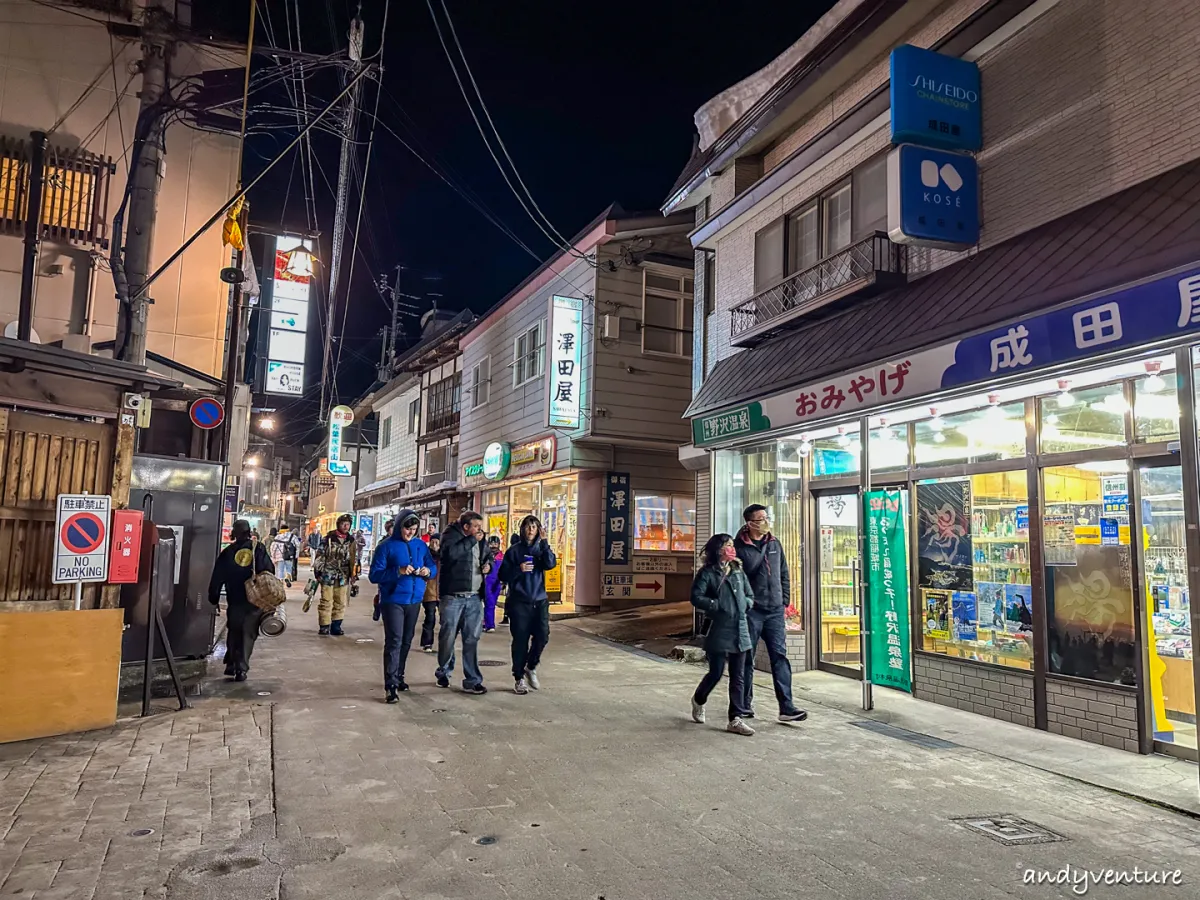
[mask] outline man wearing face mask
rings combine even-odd
[[[425,594],[427,580],[436,576],[437,567],[425,542],[418,537],[419,517],[411,510],[405,509],[398,514],[392,535],[377,546],[370,568],[369,580],[380,586],[380,610],[385,630],[384,659],[384,684],[388,703],[398,703],[398,693],[410,689],[404,680],[405,666]]]
[[[745,659],[745,683],[746,703],[750,718],[754,717],[753,698],[754,656],[760,638],[766,642],[771,667],[775,693],[779,706],[779,721],[793,723],[807,719],[807,713],[795,706],[792,696],[792,672],[787,655],[785,611],[790,595],[790,578],[782,546],[771,533],[767,508],[755,503],[745,509],[743,515],[746,524],[737,534],[735,544],[738,558],[753,590],[754,603],[746,618],[752,647]]]

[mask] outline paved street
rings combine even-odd
[[[689,722],[687,701],[701,670],[615,646],[556,623],[537,694],[514,696],[504,666],[484,668],[492,693],[478,698],[432,685],[433,658],[414,652],[407,675],[414,688],[396,707],[382,703],[380,664],[382,630],[359,612],[342,640],[317,637],[314,616],[295,609],[285,637],[260,641],[249,683],[210,682],[195,709],[101,732],[0,747],[0,895],[50,900],[256,898],[503,898],[604,900],[685,897],[980,898],[1073,896],[1067,886],[1022,885],[1025,869],[1183,870],[1179,887],[1094,886],[1087,896],[1195,897],[1200,874],[1200,822],[1102,789],[955,744],[933,749],[863,728],[854,712],[818,705],[801,727],[764,722],[753,739],[722,732],[723,686],[713,697],[706,727]],[[1062,835],[1063,841],[1010,848],[964,828],[955,816],[1017,815]],[[482,659],[504,661],[508,634],[484,637]]]

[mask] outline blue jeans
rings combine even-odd
[[[481,684],[483,679],[478,663],[478,644],[482,631],[482,599],[476,594],[463,593],[442,598],[438,604],[441,623],[439,635],[437,676],[449,679],[455,664],[455,638],[461,631],[463,655],[463,689],[469,689]]]
[[[775,693],[781,713],[791,711],[793,707],[791,666],[787,654],[786,630],[784,610],[763,611],[753,607],[747,614],[747,623],[752,646],[745,660],[745,685],[746,705],[753,701],[754,656],[760,638],[766,643],[772,674]]]

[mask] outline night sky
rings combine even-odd
[[[708,99],[765,65],[798,38],[832,3],[751,3],[736,14],[727,0],[614,0],[593,4],[543,0],[446,0],[465,53],[496,125],[534,198],[564,237],[571,237],[614,200],[631,209],[658,209],[691,154],[694,111]],[[380,350],[379,331],[390,316],[372,281],[399,263],[406,267],[401,289],[413,294],[440,293],[443,308],[481,311],[491,306],[533,270],[538,263],[442,182],[387,131],[389,127],[466,187],[543,259],[553,250],[510,193],[478,134],[436,35],[425,0],[392,0],[386,32],[382,100],[367,180],[367,197],[337,386],[339,399],[349,402],[372,384]],[[343,46],[351,14],[349,4],[301,0],[260,0],[256,42],[288,46],[285,11],[300,2],[304,51],[325,54]],[[253,221],[306,227],[301,171],[286,158],[251,195]],[[327,249],[333,214],[333,197],[324,180],[336,180],[339,145],[333,135],[318,134],[313,144],[319,167],[315,180],[322,243]],[[252,137],[247,155],[247,177],[251,177],[294,136],[295,128]],[[246,34],[247,4],[228,0],[221,19],[200,24],[231,35]],[[338,74],[326,68],[307,80],[311,107],[318,108],[339,90]],[[384,0],[364,0],[367,56],[379,49]],[[315,421],[316,404],[290,404],[283,417],[293,438]],[[368,139],[376,89],[368,84],[358,139]],[[315,341],[310,347],[308,395],[315,396],[321,356]],[[251,100],[284,105],[288,96],[276,87],[254,93]],[[417,333],[416,318],[406,320],[410,341]],[[272,65],[259,59],[256,78]],[[351,228],[358,196],[351,203]]]

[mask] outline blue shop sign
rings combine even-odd
[[[950,150],[978,151],[982,145],[981,89],[979,68],[975,63],[909,45],[904,45],[893,49],[890,59],[890,93],[892,144],[913,143]]]
[[[890,239],[896,243],[951,248],[964,248],[978,243],[980,230],[978,168],[974,157],[908,144],[893,149],[888,157],[888,226]]]
[[[942,375],[942,388],[991,380],[997,377],[1140,346],[1196,331],[1200,324],[1200,267],[1099,296],[1041,315],[1031,317],[958,341],[954,355],[955,362]]]

